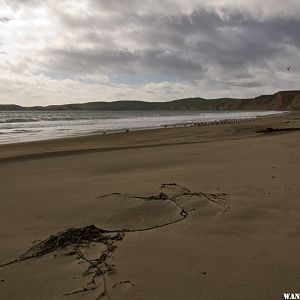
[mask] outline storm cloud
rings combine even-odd
[[[162,0],[158,1],[116,0],[112,1],[92,0],[73,1],[63,0],[40,1],[30,0],[24,1],[8,0],[0,2],[0,69],[0,103],[14,102],[25,105],[92,101],[107,101],[125,99],[155,100],[159,101],[191,96],[210,97],[249,97],[265,93],[272,93],[278,90],[298,88],[300,63],[300,2],[291,0],[283,2],[274,0],[261,3],[255,0],[250,3],[245,1],[197,1]],[[286,70],[288,65],[292,65],[290,71]]]

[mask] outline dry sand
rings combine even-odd
[[[0,265],[21,257],[39,256],[20,261],[0,268],[0,299],[97,299],[106,288],[104,299],[283,299],[282,292],[300,292],[300,168],[300,131],[282,131],[267,133],[256,133],[263,128],[300,128],[300,113],[291,113],[240,124],[164,129],[9,145],[1,145],[0,151]],[[114,232],[99,234],[85,227],[91,224]],[[54,235],[47,243],[38,243]],[[77,293],[82,288],[93,289]],[[67,228],[78,228],[67,232]],[[94,278],[95,283],[88,284]],[[37,246],[27,252],[33,245]]]

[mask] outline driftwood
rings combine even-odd
[[[299,131],[300,129],[300,128],[295,128],[289,127],[287,128],[267,128],[256,131],[256,133],[269,133],[280,132],[284,132]]]

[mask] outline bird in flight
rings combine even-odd
[[[290,65],[287,67],[287,71],[290,71],[291,66]]]

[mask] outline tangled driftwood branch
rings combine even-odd
[[[203,197],[207,200],[222,208],[222,212],[225,212],[230,208],[221,202],[226,195],[225,193],[212,194],[200,192],[192,192],[188,189],[175,183],[167,183],[160,186],[161,191],[159,194],[146,197],[125,193],[112,193],[99,196],[98,199],[104,198],[117,195],[140,199],[144,201],[157,201],[155,200],[169,201],[175,205],[179,210],[178,219],[153,226],[143,228],[104,230],[93,225],[77,228],[71,228],[53,235],[45,240],[38,243],[33,246],[17,258],[0,266],[2,267],[27,260],[44,256],[51,253],[55,254],[59,253],[80,259],[88,263],[88,269],[82,274],[83,276],[92,275],[91,279],[86,286],[74,291],[68,292],[64,294],[66,296],[94,290],[102,288],[96,300],[100,299],[105,296],[109,299],[108,288],[107,289],[106,275],[113,274],[115,270],[114,265],[109,262],[112,254],[117,248],[114,242],[121,241],[124,237],[125,233],[146,231],[155,229],[170,225],[181,221],[187,218],[189,214],[188,210],[184,206],[180,204],[179,199],[186,197],[194,197],[199,198]],[[82,250],[93,244],[100,244],[104,244],[105,248],[101,253],[99,257],[95,259],[89,259],[83,254]],[[125,280],[114,284],[112,287],[114,288],[121,284],[129,284],[135,286],[131,281]],[[101,279],[103,283],[101,286]]]

